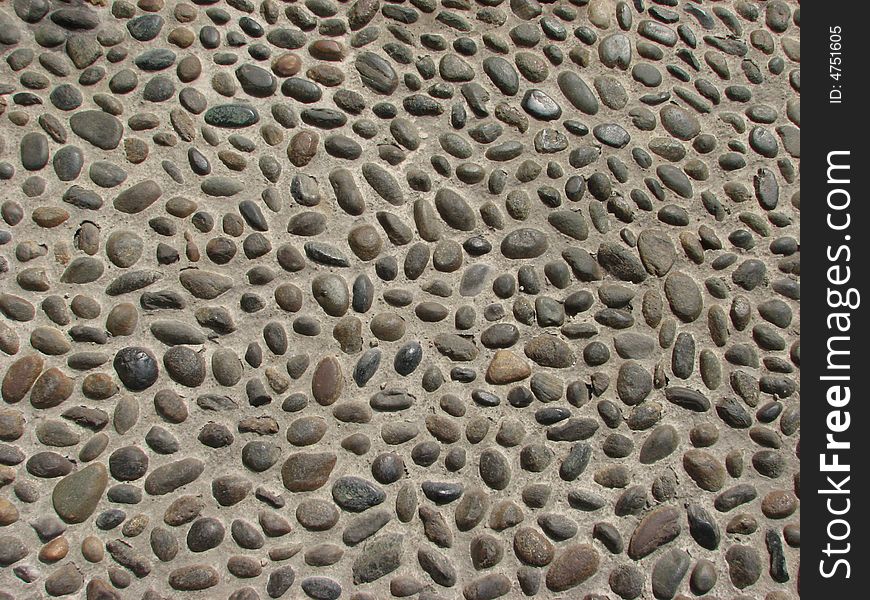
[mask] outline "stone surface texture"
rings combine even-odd
[[[310,598],[320,600],[673,599],[797,600],[800,533],[800,190],[800,4],[794,0],[4,0],[0,10],[0,600],[57,597],[109,600]]]

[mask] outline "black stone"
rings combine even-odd
[[[158,375],[158,366],[155,356],[150,350],[140,347],[128,347],[118,351],[112,364],[122,383],[131,391],[141,391],[147,389],[156,382]]]

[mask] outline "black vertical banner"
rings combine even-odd
[[[865,84],[870,56],[866,50],[865,30],[866,2],[831,4],[812,2],[802,6],[802,74],[806,87],[800,94],[809,119],[800,129],[806,155],[801,162],[803,295],[801,300],[802,392],[802,443],[801,524],[801,595],[806,598],[866,598],[861,583],[867,557],[864,515],[868,493],[870,451],[865,426],[869,418],[865,396],[865,354],[861,351],[867,338],[864,301],[867,297],[870,261],[867,251],[867,230],[870,218],[865,207],[868,172],[867,144],[862,141],[867,131]]]

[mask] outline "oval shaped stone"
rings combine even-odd
[[[156,357],[149,349],[140,347],[129,347],[119,350],[113,361],[113,366],[121,381],[130,391],[141,391],[147,389],[156,382],[159,372]]]
[[[597,551],[591,546],[587,544],[576,544],[567,547],[554,559],[546,574],[546,584],[548,589],[555,592],[562,592],[576,587],[594,575],[598,570],[600,559]]]
[[[134,185],[121,193],[114,199],[113,204],[114,208],[119,211],[126,214],[136,214],[145,210],[160,198],[162,194],[162,189],[154,180],[145,180]]]
[[[695,482],[700,488],[709,491],[719,491],[724,485],[726,476],[726,472],[724,467],[716,457],[704,450],[693,449],[686,452],[683,457],[683,466],[686,472]]]
[[[52,503],[57,514],[66,522],[72,524],[84,522],[95,510],[108,483],[108,473],[105,466],[101,463],[94,463],[82,469],[66,476],[56,484],[52,493]]]
[[[312,394],[315,400],[321,405],[326,406],[333,404],[340,397],[344,387],[344,378],[341,366],[338,360],[334,357],[325,357],[317,365],[312,376]]]
[[[504,256],[510,259],[527,259],[536,258],[542,255],[547,249],[549,245],[546,237],[544,233],[536,229],[530,228],[521,228],[508,233],[501,242],[501,251]]]
[[[558,76],[557,81],[559,87],[563,94],[574,107],[586,114],[593,115],[597,114],[599,107],[599,102],[592,90],[581,77],[572,71],[564,71]]]
[[[147,493],[155,496],[168,494],[183,486],[196,480],[205,469],[205,464],[197,458],[189,457],[155,468],[146,478],[144,488]]]
[[[205,113],[204,118],[206,123],[215,127],[236,129],[248,127],[257,123],[260,119],[258,111],[251,106],[239,104],[224,104],[211,107]]]
[[[9,365],[0,388],[3,400],[8,403],[16,403],[23,399],[31,389],[43,369],[44,359],[38,355],[34,354],[19,359]]]
[[[281,470],[281,475],[284,486],[292,492],[312,491],[320,488],[326,483],[336,463],[337,458],[334,453],[297,453],[289,456],[284,463]]]
[[[700,287],[695,280],[683,272],[675,271],[667,276],[664,287],[665,295],[674,314],[684,322],[693,322],[699,317],[703,309],[703,298]]]
[[[627,553],[632,560],[640,560],[674,539],[679,535],[682,529],[681,524],[681,514],[679,510],[670,506],[665,506],[655,510],[644,517],[635,529],[630,541]]]
[[[88,110],[75,113],[69,119],[70,126],[74,133],[91,144],[103,150],[112,150],[118,147],[123,133],[123,126],[117,118],[101,110]]]
[[[170,572],[168,579],[168,583],[173,589],[181,591],[195,591],[207,589],[216,586],[220,581],[220,577],[218,573],[212,566],[201,564],[195,564],[178,568]]]
[[[362,82],[369,89],[379,94],[386,95],[392,94],[398,86],[398,78],[395,71],[388,61],[373,52],[365,51],[358,55],[354,64]]]
[[[57,368],[50,368],[41,374],[34,384],[30,396],[30,401],[34,408],[41,409],[51,408],[59,405],[72,395],[74,388],[74,381]]]

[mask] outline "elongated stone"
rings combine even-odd
[[[680,511],[673,507],[665,506],[655,510],[642,519],[636,528],[629,543],[628,556],[634,560],[640,560],[674,539],[679,535],[682,529],[680,521],[681,517]]]
[[[257,123],[260,119],[258,111],[251,106],[238,104],[226,104],[211,107],[207,110],[204,117],[207,124],[217,127],[235,129],[248,127]]]
[[[559,87],[563,94],[575,108],[589,115],[596,115],[599,109],[599,103],[593,91],[580,76],[571,71],[564,71],[558,76],[557,81]]]
[[[150,472],[145,481],[145,491],[151,495],[164,495],[170,493],[183,486],[196,480],[205,470],[205,464],[197,458],[189,457],[160,466]]]
[[[160,198],[162,194],[162,189],[154,180],[145,180],[129,188],[117,196],[113,202],[113,205],[115,209],[126,214],[136,214],[145,210]]]
[[[233,282],[231,278],[223,274],[195,269],[189,269],[181,273],[179,277],[180,283],[193,295],[198,298],[206,300],[212,300],[220,296],[232,288]]]
[[[361,553],[352,566],[354,584],[360,584],[372,582],[398,569],[402,561],[404,536],[394,533],[390,533],[378,537],[365,544]]]
[[[326,406],[330,405],[336,402],[341,395],[344,385],[344,378],[341,366],[337,359],[333,357],[326,357],[320,361],[316,367],[312,376],[312,394],[315,400],[320,404]]]
[[[45,362],[37,353],[21,358],[10,364],[6,371],[2,383],[2,399],[8,403],[17,403],[25,397],[41,373]]]

